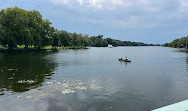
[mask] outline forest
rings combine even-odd
[[[183,48],[187,45],[185,44],[188,44],[188,35],[187,37],[183,37],[178,39],[176,39],[169,43],[165,43],[164,46],[167,47],[181,48]]]
[[[66,47],[68,46],[74,48],[79,48],[77,47],[83,48],[87,46],[98,47],[105,47],[109,45],[107,44],[110,44],[114,46],[153,46],[153,44],[147,44],[140,42],[122,41],[106,37],[104,39],[103,35],[91,36],[85,34],[77,33],[72,33],[64,30],[60,30],[56,29],[52,26],[52,24],[48,19],[44,19],[40,12],[36,10],[30,11],[25,10],[18,7],[12,7],[14,8],[10,8],[2,9],[0,12],[0,46],[5,47],[9,49],[15,49],[19,47],[17,46],[22,46],[26,49],[33,47],[33,48],[40,49],[46,46],[59,47]]]

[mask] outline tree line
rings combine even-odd
[[[123,41],[118,40],[109,38],[104,38],[103,35],[99,35],[95,36],[84,35],[80,33],[79,34],[77,33],[71,33],[67,31],[63,30],[56,30],[55,33],[55,38],[56,38],[54,43],[56,44],[52,44],[52,46],[56,46],[56,47],[60,46],[64,46],[64,47],[68,46],[77,47],[84,47],[88,46],[99,47],[107,47],[109,43],[110,44],[114,46],[153,46],[153,44],[147,44],[140,42]]]
[[[2,9],[0,12],[0,44],[5,47],[8,47],[9,49],[13,49],[17,48],[18,45],[23,46],[25,46],[26,50],[29,46],[34,46],[34,48],[38,48],[39,49],[44,47],[45,46],[51,45],[53,47],[70,46],[75,48],[76,47],[84,47],[88,46],[99,47],[105,47],[109,44],[113,45],[114,46],[151,46],[154,44],[147,44],[139,42],[123,41],[118,40],[109,38],[103,38],[103,35],[92,36],[86,35],[79,33],[73,33],[63,30],[58,30],[53,27],[51,22],[47,19],[46,18],[45,20],[38,10],[29,11],[16,7],[12,7],[14,8],[10,8]]]
[[[165,43],[164,46],[169,47],[179,48],[183,48],[187,45],[185,44],[188,44],[188,35],[187,37],[183,37],[178,39],[176,39],[169,43]]]

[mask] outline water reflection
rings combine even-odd
[[[126,65],[126,66],[132,63],[130,62],[119,61],[121,65]]]
[[[50,79],[51,75],[53,74],[52,72],[54,71],[55,65],[53,62],[43,59],[46,54],[47,56],[47,53],[25,53],[19,54],[15,53],[13,54],[0,54],[0,95],[4,95],[6,93],[22,92],[27,91],[34,88],[41,86],[45,79]]]
[[[0,89],[7,93],[8,92],[21,92],[26,91],[23,93],[18,93],[11,95],[0,96],[0,106],[3,111],[25,110],[34,111],[38,110],[45,111],[102,111],[148,111],[184,100],[188,98],[188,78],[184,75],[187,74],[188,62],[187,54],[173,51],[176,49],[171,49],[159,47],[121,47],[117,48],[92,48],[89,50],[64,50],[51,54],[28,54],[10,55],[0,54]],[[121,62],[116,59],[122,55],[126,55],[132,59],[132,63]],[[48,80],[45,79],[52,77],[52,72],[54,72],[53,78]]]
[[[119,89],[115,81],[111,79],[108,83],[104,83],[104,82],[94,78],[88,82],[80,80],[70,79],[62,79],[57,81],[55,80],[50,80],[47,82],[45,82],[45,84],[42,88],[42,90],[33,89],[25,93],[20,94],[16,97],[17,101],[23,101],[32,102],[35,106],[42,103],[42,107],[44,111],[50,111],[54,110],[59,111],[65,110],[63,111],[85,111],[83,110],[90,111],[94,111],[102,109],[106,110],[110,110],[111,108],[111,104],[108,104],[113,100],[111,97],[116,94]],[[38,109],[42,108],[40,106],[36,108]]]

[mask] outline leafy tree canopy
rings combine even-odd
[[[26,48],[30,45],[34,45],[35,47],[39,47],[39,48],[49,44],[50,43],[48,43],[53,35],[54,31],[54,28],[51,26],[49,25],[53,24],[48,20],[43,18],[39,11],[34,10],[32,11],[27,11],[23,9],[21,9],[17,7],[12,7],[14,8],[10,8],[2,9],[0,12],[0,43],[10,49],[16,48],[18,44],[19,45],[25,45],[25,49]]]

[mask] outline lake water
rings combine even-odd
[[[174,49],[161,47],[125,47],[103,48],[92,48],[87,49],[73,50],[61,50],[58,52],[25,53],[16,53],[10,54],[0,53],[0,110],[3,111],[147,111],[188,99],[188,53],[179,52],[178,49]],[[132,62],[130,63],[122,62],[118,61],[118,58],[127,56]]]

